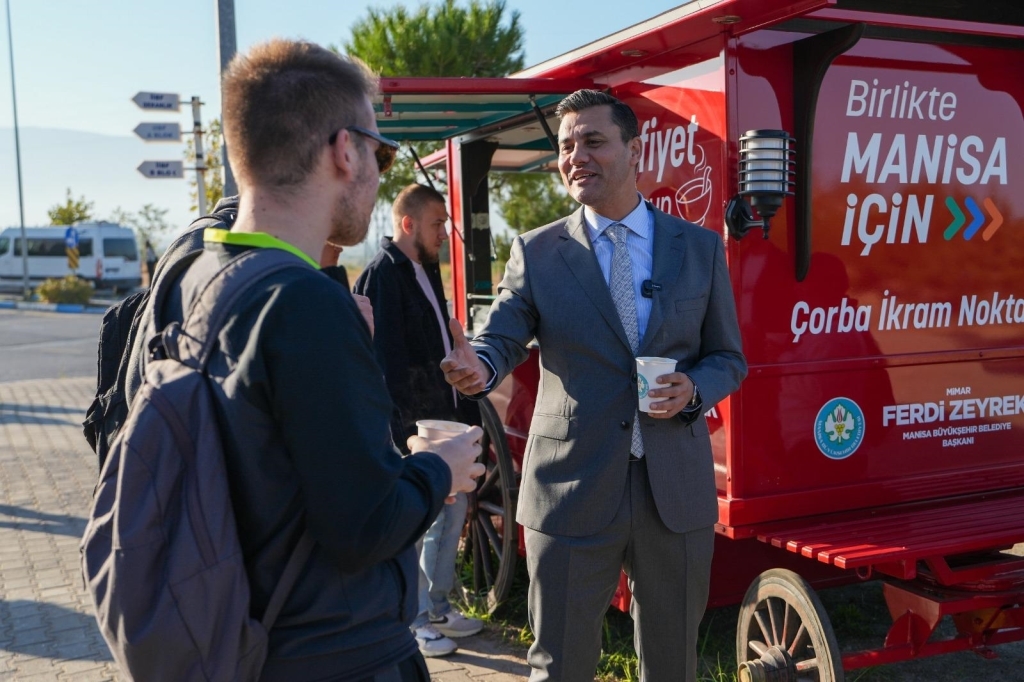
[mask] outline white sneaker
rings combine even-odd
[[[431,623],[422,627],[414,628],[413,632],[417,642],[420,653],[425,657],[439,657],[449,655],[455,652],[458,647],[456,643],[438,631]]]
[[[438,618],[430,617],[431,624],[438,632],[451,638],[459,638],[474,635],[480,632],[483,627],[483,622],[479,619],[466,617],[457,611],[453,610]]]

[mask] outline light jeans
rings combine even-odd
[[[465,493],[456,493],[456,501],[452,504],[445,504],[434,522],[417,545],[420,557],[419,594],[419,612],[411,627],[415,628],[422,627],[429,623],[431,617],[438,618],[450,612],[452,608],[448,600],[455,583],[455,563],[460,537],[466,518],[467,498]]]

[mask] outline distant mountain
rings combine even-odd
[[[175,160],[183,158],[184,143],[146,143],[131,134],[115,136],[73,130],[20,127],[21,157],[26,227],[48,225],[47,210],[56,204],[65,202],[68,187],[76,200],[83,196],[94,204],[94,219],[109,219],[116,206],[134,212],[148,202],[169,210],[167,217],[176,234],[198,215],[188,210],[191,203],[189,196],[191,171],[186,171],[186,179],[153,180],[143,177],[136,169],[143,160]],[[0,229],[19,224],[18,198],[13,129],[0,127]],[[378,251],[381,236],[392,234],[389,206],[375,211],[366,242],[346,249],[341,260],[350,265],[363,265]],[[498,213],[492,208],[492,224],[500,230],[508,229]],[[172,233],[158,247],[163,248],[172,237]]]
[[[146,203],[169,209],[168,221],[179,230],[191,221],[188,179],[170,179],[152,180],[144,177],[135,169],[143,160],[177,160],[183,158],[184,143],[147,143],[130,134],[113,136],[73,130],[20,127],[21,159],[25,220],[27,226],[48,225],[47,210],[64,200],[69,187],[75,200],[82,196],[94,203],[94,218],[107,219],[116,207],[135,212]],[[18,195],[13,128],[0,128],[0,228],[19,225]]]

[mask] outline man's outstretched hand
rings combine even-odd
[[[474,395],[483,391],[490,378],[491,373],[488,367],[480,359],[466,337],[459,320],[451,318],[449,324],[454,343],[452,351],[441,361],[440,367],[444,373],[446,381],[453,386],[461,393],[468,396]]]

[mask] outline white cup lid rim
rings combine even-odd
[[[447,420],[439,420],[428,419],[416,421],[416,426],[425,428],[445,431],[460,432],[467,431],[470,427],[464,423]]]

